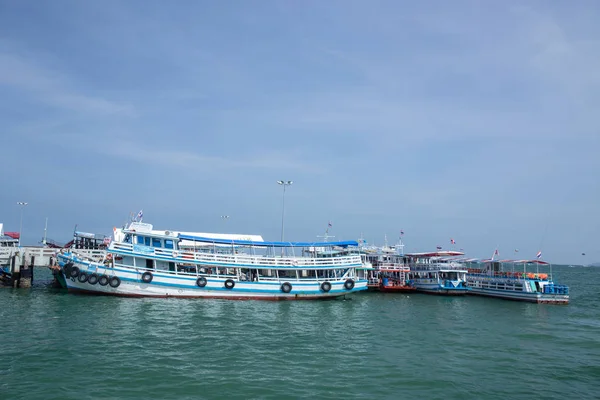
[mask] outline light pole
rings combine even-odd
[[[27,207],[28,203],[26,202],[17,202],[17,205],[21,207],[20,224],[19,237],[18,246],[20,247],[22,231],[22,230],[23,210],[26,205]]]
[[[278,183],[278,184],[283,186],[282,210],[281,234],[281,242],[283,242],[284,236],[284,221],[285,201],[285,192],[286,186],[290,186],[294,182],[290,181],[286,181],[280,180],[276,182]]]

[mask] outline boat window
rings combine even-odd
[[[152,247],[162,247],[161,242],[162,241],[158,238],[152,238]]]
[[[145,241],[145,245],[148,246],[150,246],[150,237],[144,237]]]
[[[174,247],[173,240],[169,239],[166,239],[164,245],[165,248],[169,249],[173,249]]]
[[[137,236],[137,242],[138,244],[142,244],[143,246],[144,242],[144,237],[140,236]]]

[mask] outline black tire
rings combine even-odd
[[[286,282],[281,285],[280,290],[284,293],[290,293],[292,289],[292,285],[290,283]]]
[[[63,271],[64,275],[68,278],[70,277],[71,267],[72,269],[73,263],[71,262],[67,263],[63,266]]]
[[[87,280],[88,283],[92,285],[94,285],[99,282],[98,281],[99,278],[97,274],[95,273],[91,273],[93,274],[90,274]]]
[[[344,284],[344,288],[347,290],[351,290],[353,289],[355,285],[355,281],[352,279],[347,279]]]
[[[330,282],[323,282],[320,286],[321,290],[324,292],[329,292],[331,290],[331,286],[332,287]]]
[[[109,282],[109,277],[106,275],[101,275],[98,280],[98,284],[102,286],[106,286]]]
[[[76,278],[78,277],[80,273],[80,269],[78,267],[74,266],[72,266],[70,270],[70,278]]]
[[[143,273],[141,278],[144,283],[151,283],[153,279],[153,274],[150,272],[147,271]]]
[[[113,288],[117,288],[121,283],[121,279],[116,276],[114,276],[109,279],[109,285]]]
[[[199,277],[196,281],[196,285],[201,288],[205,287],[207,284],[207,279],[204,277]]]
[[[233,289],[235,285],[235,282],[231,279],[227,279],[224,283],[225,288],[228,289]]]
[[[78,278],[77,278],[79,282],[84,283],[88,281],[88,274],[86,272],[82,271],[81,271],[78,276]]]

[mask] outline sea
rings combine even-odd
[[[395,399],[410,398],[437,399],[600,399],[600,268],[554,266],[555,281],[570,286],[570,305],[533,304],[471,296],[463,297],[363,292],[339,300],[283,302],[219,300],[143,299],[75,295],[49,287],[51,276],[46,269],[37,269],[32,289],[0,289],[0,399]]]

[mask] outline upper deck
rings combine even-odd
[[[357,241],[327,242],[271,242],[256,240],[232,239],[198,236],[169,231],[155,231],[150,224],[131,225],[126,229],[115,229],[114,240],[109,244],[108,252],[147,258],[154,258],[170,262],[231,267],[291,269],[324,269],[346,267],[360,267],[362,264]],[[338,255],[319,257],[320,252],[316,252],[315,248],[336,249],[345,249]],[[185,240],[186,246],[180,247],[181,242]],[[351,248],[356,248],[356,254],[352,254]]]

